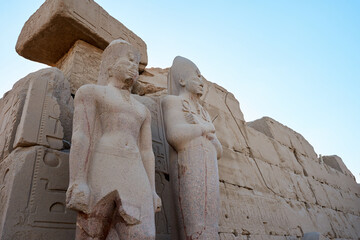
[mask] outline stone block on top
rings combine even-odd
[[[16,46],[16,51],[22,56],[28,59],[53,66],[68,52],[77,40],[82,40],[98,48],[104,50],[112,40],[119,38],[129,42],[140,52],[141,56],[139,67],[141,73],[148,63],[146,43],[134,33],[117,20],[111,16],[100,6],[94,0],[46,0],[44,4],[30,17],[23,27],[18,39]]]

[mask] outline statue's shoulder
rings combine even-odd
[[[161,99],[161,104],[165,107],[170,106],[168,107],[173,107],[179,104],[180,102],[181,104],[181,97],[173,95],[168,95]]]
[[[75,95],[75,100],[78,99],[95,99],[100,95],[104,95],[106,91],[106,86],[104,86],[93,84],[87,84],[82,86],[77,90],[77,91]]]

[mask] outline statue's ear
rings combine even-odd
[[[182,77],[179,81],[180,86],[185,87],[186,83],[186,82]]]

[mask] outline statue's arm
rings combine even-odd
[[[161,205],[161,201],[157,194],[156,195],[155,182],[155,159],[154,154],[152,148],[151,122],[151,116],[150,112],[147,108],[146,111],[146,117],[142,125],[140,130],[139,147],[142,160],[145,169],[151,186],[152,194],[153,192],[154,208],[155,212],[160,211]]]
[[[77,91],[74,103],[74,108],[73,129],[71,150],[69,158],[70,172],[70,176],[69,187],[67,193],[67,206],[74,209],[86,212],[89,201],[89,197],[90,191],[87,184],[87,176],[90,163],[91,164],[90,160],[91,154],[93,132],[95,124],[96,114],[96,105],[94,97],[94,90],[91,85],[82,87]]]
[[[200,136],[204,136],[208,133],[214,133],[215,131],[214,125],[209,123],[199,124],[190,124],[184,121],[180,114],[183,114],[181,107],[177,101],[176,97],[172,96],[166,96],[161,103],[162,108],[163,112],[166,136],[168,142],[176,149],[180,146],[193,139]]]

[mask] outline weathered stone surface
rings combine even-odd
[[[235,185],[243,188],[256,191],[266,193],[270,191],[266,186],[260,172],[258,170],[256,164],[254,160],[241,153],[235,152],[232,150],[224,148],[223,155],[220,161],[218,161],[219,171],[219,177],[220,181]]]
[[[74,96],[76,92],[82,85],[89,84],[97,84],[99,73],[99,69],[101,61],[102,50],[81,40],[75,41],[75,43],[65,56],[56,63],[56,66],[62,71],[69,82],[71,87],[71,92]],[[159,96],[166,94],[168,69],[153,68],[149,68],[144,70],[135,84],[132,90],[132,93],[142,96],[144,95]]]
[[[218,219],[220,210],[219,177],[217,160],[222,156],[222,147],[216,136],[213,121],[207,111],[200,103],[200,98],[203,94],[203,80],[199,70],[195,64],[189,60],[178,55],[174,60],[169,72],[167,85],[169,95],[163,98],[161,103],[164,119],[166,138],[170,146],[171,144],[169,170],[172,188],[175,209],[176,223],[175,228],[178,232],[173,231],[173,237],[177,239],[197,239],[201,240],[212,239],[218,239]]]
[[[70,84],[71,92],[74,96],[77,90],[77,89],[86,84],[96,84],[99,73],[99,69],[101,60],[102,50],[91,45],[81,40],[77,40],[72,47],[64,57],[56,63],[56,67],[57,67],[62,71]]]
[[[1,128],[0,129],[0,161],[9,155],[13,150],[13,146],[16,133],[21,117],[24,104],[28,88],[28,81],[26,78],[17,82],[13,87],[13,89],[4,94],[3,98],[0,101],[0,112],[1,116],[0,121]]]
[[[100,49],[104,50],[111,41],[115,39],[122,39],[133,45],[141,54],[141,59],[138,70],[143,71],[147,64],[147,48],[145,42],[121,23],[112,17],[102,8],[92,0],[47,0],[29,19],[25,24],[20,34],[16,47],[17,52],[22,56],[28,59],[54,66],[69,50],[77,40],[82,40]]]
[[[262,118],[248,123],[248,127],[249,126],[263,133],[269,137],[274,139],[280,143],[291,148],[308,157],[312,159],[317,159],[317,155],[313,148],[303,136],[289,128],[271,118],[267,117]]]
[[[58,151],[39,146],[27,148],[18,148],[12,152],[9,156],[0,163],[0,238],[4,240],[17,239],[41,240],[56,239],[73,239],[75,226],[76,213],[70,210],[65,208],[65,194],[68,184],[68,153]]]
[[[302,236],[302,240],[324,240],[328,239],[324,237],[318,232],[308,232],[310,233],[305,233],[303,237]]]
[[[340,172],[345,175],[349,176],[355,180],[355,178],[352,173],[351,173],[343,162],[341,158],[340,157],[335,155],[330,155],[332,156],[322,156],[321,159],[324,163],[333,169],[334,169]]]
[[[70,152],[70,179],[66,201],[67,207],[78,211],[76,240],[93,238],[113,240],[118,239],[155,239],[155,212],[160,210],[161,202],[155,190],[155,158],[152,150],[151,131],[151,114],[149,110],[132,96],[130,91],[138,76],[139,53],[128,42],[121,40],[113,40],[102,54],[98,84],[102,80],[101,85],[90,84],[82,86],[77,92],[75,99],[74,124],[74,132],[72,138],[72,146]]]
[[[38,145],[41,145],[55,149],[63,149],[63,139],[70,141],[71,133],[71,128],[73,108],[73,101],[70,94],[69,85],[61,71],[55,68],[48,68],[28,75],[29,81],[29,87],[24,104],[22,115],[17,131],[14,142],[14,147]]]
[[[30,74],[16,83],[11,91],[7,92],[0,101],[0,109],[1,113],[4,117],[0,119],[2,128],[0,130],[1,134],[0,137],[1,159],[5,158],[14,148],[28,146],[41,145],[55,149],[69,148],[69,144],[62,144],[65,141],[70,143],[72,124],[73,101],[70,94],[68,83],[61,72],[55,68],[46,68]]]
[[[213,123],[216,129],[219,129],[217,135],[219,140],[224,147],[231,149],[238,152],[244,153],[248,153],[248,144],[246,143],[247,133],[245,127],[245,122],[237,101],[232,94],[223,88],[212,82],[208,81],[204,78],[204,94],[201,98],[211,117]]]

